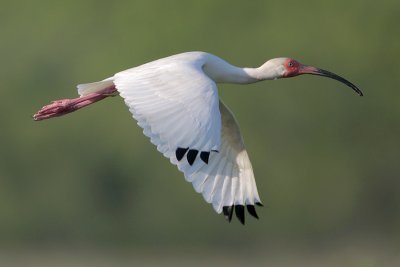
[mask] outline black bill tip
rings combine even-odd
[[[336,74],[325,70],[319,69],[318,69],[317,73],[314,74],[337,80],[338,81],[343,83],[354,90],[359,96],[363,96],[364,95],[362,91],[355,85],[346,79]]]
[[[360,88],[359,88],[355,85],[346,79],[336,74],[329,71],[310,66],[302,65],[299,71],[299,74],[308,74],[321,76],[330,78],[338,81],[343,83],[349,87],[356,92],[359,96],[363,96],[364,95]]]

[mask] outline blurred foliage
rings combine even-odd
[[[1,82],[2,86],[0,158],[0,242],[1,246],[39,244],[86,244],[92,246],[157,246],[182,244],[260,248],[290,245],[324,246],[349,240],[360,240],[389,247],[400,240],[400,141],[399,69],[396,63],[400,53],[400,36],[398,28],[400,1],[305,1],[113,1],[16,1],[2,0],[0,12],[1,34],[0,50],[2,61]],[[37,109],[51,100],[76,97],[75,84],[105,79],[121,70],[172,54],[194,50],[211,52],[238,66],[259,66],[269,58],[287,56],[343,75],[364,89],[365,97],[361,98],[339,83],[311,76],[247,85],[220,85],[220,95],[236,114],[254,167],[260,195],[267,207],[259,209],[260,221],[249,219],[245,228],[236,222],[228,224],[185,182],[181,173],[156,151],[133,120],[120,97],[111,98],[69,116],[37,123],[29,118]]]

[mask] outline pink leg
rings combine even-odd
[[[62,116],[99,101],[110,96],[114,96],[118,93],[114,86],[105,89],[99,92],[94,93],[81,97],[73,99],[65,99],[53,101],[51,104],[45,106],[41,109],[35,114],[33,116],[33,120],[38,121],[55,117]]]

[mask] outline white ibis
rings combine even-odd
[[[242,68],[234,66],[214,55],[202,52],[187,52],[164,58],[120,72],[109,78],[98,82],[78,85],[79,98],[58,100],[44,107],[32,117],[37,121],[64,115],[108,97],[119,94],[123,99],[144,133],[164,156],[166,157],[183,172],[186,180],[192,183],[195,190],[203,195],[206,202],[211,203],[217,213],[222,213],[230,223],[234,211],[241,224],[245,222],[245,208],[253,217],[258,218],[254,205],[262,206],[257,190],[252,167],[240,133],[238,124],[232,113],[218,97],[217,83],[233,83],[246,84],[266,80],[292,77],[304,74],[309,74],[327,77],[340,81],[350,87],[362,97],[362,91],[349,81],[331,72],[302,64],[291,58],[279,58],[271,59],[258,68]]]

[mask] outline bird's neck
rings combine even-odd
[[[213,62],[210,62],[204,66],[204,70],[209,77],[218,83],[224,83],[247,84],[254,83],[259,81],[266,80],[271,80],[276,78],[276,74],[274,70],[264,65],[258,68],[242,68],[234,66],[226,62],[221,59],[217,58],[217,60],[213,60]]]

